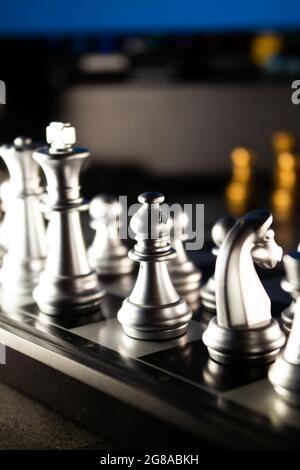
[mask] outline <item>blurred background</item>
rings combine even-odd
[[[119,0],[98,0],[72,1],[2,0],[0,20],[0,79],[5,81],[7,89],[6,105],[0,105],[0,141],[10,141],[21,133],[41,141],[45,140],[45,127],[51,120],[71,122],[77,129],[78,143],[91,149],[93,155],[83,177],[84,192],[88,196],[105,191],[136,196],[140,192],[154,187],[171,198],[183,201],[192,199],[208,204],[207,217],[214,219],[226,211],[237,215],[254,205],[270,205],[281,221],[294,217],[297,198],[298,159],[297,144],[300,140],[300,106],[292,103],[292,81],[300,78],[300,8],[298,2],[291,0],[254,0],[249,4],[239,1]]]

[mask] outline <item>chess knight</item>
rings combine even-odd
[[[282,258],[282,248],[278,246],[274,239],[274,232],[270,228],[273,219],[271,214],[266,210],[260,209],[249,213],[239,219],[227,235],[220,249],[216,264],[216,295],[217,315],[211,320],[207,329],[202,337],[212,359],[223,364],[248,362],[255,363],[268,363],[273,361],[285,341],[285,337],[276,319],[272,319],[271,312],[271,302],[257,274],[254,264],[265,269],[273,269]]]

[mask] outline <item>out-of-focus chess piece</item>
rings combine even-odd
[[[257,34],[253,37],[250,43],[250,55],[253,62],[257,67],[262,68],[269,71],[272,71],[271,65],[273,60],[280,54],[284,47],[283,39],[280,34],[267,32]]]
[[[300,275],[300,252],[292,252],[284,256],[284,265],[287,277],[291,286],[293,284],[293,294],[294,298],[293,313],[293,319],[290,334],[285,348],[274,364],[270,369],[269,374],[269,379],[273,385],[277,393],[285,400],[296,405],[300,405],[300,295],[299,283]]]
[[[120,217],[122,208],[117,198],[109,194],[105,194],[100,196],[96,196],[90,203],[89,210],[92,221],[91,226],[96,232],[93,242],[88,251],[88,255],[90,264],[96,271],[99,275],[112,276],[127,274],[133,271],[134,267],[134,263],[128,256],[128,249],[124,244],[120,238]]]
[[[192,311],[184,299],[179,296],[172,282],[168,271],[167,262],[176,256],[175,250],[170,245],[170,228],[168,222],[168,214],[163,210],[161,205],[164,201],[164,196],[156,192],[146,192],[138,197],[141,206],[131,219],[130,226],[135,235],[136,243],[133,250],[129,251],[129,256],[135,261],[140,263],[139,273],[135,284],[130,296],[125,299],[118,313],[118,319],[125,333],[129,336],[137,339],[150,340],[159,340],[179,337],[185,333],[192,316]]]
[[[190,296],[191,293],[195,293],[195,297],[199,298],[200,292],[200,284],[202,275],[200,271],[192,261],[188,257],[183,243],[188,240],[188,235],[186,231],[189,222],[187,213],[180,211],[179,214],[175,213],[171,219],[171,243],[176,252],[177,256],[168,263],[168,268],[171,279],[176,290],[181,296]]]
[[[273,134],[272,139],[272,145],[275,155],[279,155],[280,153],[289,152],[293,152],[295,151],[296,143],[295,137],[291,132],[285,131],[278,131]]]
[[[225,193],[228,211],[234,215],[239,216],[244,213],[247,209],[251,200],[252,194],[252,189],[254,162],[254,154],[250,149],[243,147],[234,148],[231,154],[232,172],[231,180],[227,186]]]
[[[283,221],[289,218],[295,206],[297,188],[298,170],[298,158],[295,152],[295,137],[290,133],[281,131],[274,134],[272,142],[276,160],[274,175],[274,188],[271,197],[271,201],[274,215],[279,221]]]
[[[7,166],[10,176],[9,183],[1,183],[1,194],[5,212],[5,216],[2,228],[2,239],[7,251],[3,258],[3,263],[0,274],[3,292],[2,296],[6,298],[8,303],[10,298],[14,301],[20,296],[31,295],[33,288],[37,285],[40,273],[43,268],[47,252],[45,227],[40,208],[40,195],[43,190],[40,181],[40,169],[32,157],[36,147],[29,138],[17,137],[12,145],[0,146],[0,154]]]
[[[86,148],[75,147],[76,137],[75,128],[69,124],[53,122],[47,128],[47,141],[51,146],[37,149],[33,156],[42,168],[47,180],[47,202],[50,212],[47,234],[48,254],[45,267],[40,276],[39,283],[32,294],[42,312],[49,315],[65,316],[72,315],[88,315],[100,309],[100,303],[104,295],[104,291],[98,279],[96,272],[90,268],[80,220],[80,208],[83,202],[80,191],[79,177],[82,166],[89,156],[89,152]]]
[[[300,252],[299,251],[295,252],[291,252],[293,254],[284,256],[283,261],[284,266],[286,275],[283,279],[281,283],[282,288],[291,295],[293,300],[289,306],[282,312],[281,316],[283,329],[287,335],[290,333],[292,326],[295,313],[299,308],[299,304],[297,304],[297,300],[300,296]]]
[[[248,363],[253,364],[265,364],[273,361],[285,341],[285,335],[281,330],[277,321],[271,317],[271,302],[257,274],[254,263],[262,268],[269,269],[274,268],[282,257],[282,248],[277,245],[274,239],[274,232],[270,228],[272,221],[272,216],[268,211],[261,209],[249,213],[238,220],[226,237],[221,247],[217,258],[215,275],[216,279],[216,297],[217,315],[211,319],[207,328],[203,335],[203,342],[207,346],[210,357],[217,362],[228,364]]]
[[[9,202],[11,195],[11,187],[10,183],[9,178],[5,178],[0,184],[0,220],[1,218],[0,225],[0,261],[2,265],[2,259],[7,250],[9,239],[9,231],[6,214]]]
[[[211,234],[215,246],[212,250],[212,254],[217,257],[221,246],[225,239],[228,232],[235,224],[236,220],[233,216],[227,215],[218,220],[212,229]],[[215,283],[215,274],[213,274],[203,286],[200,292],[201,294],[202,304],[205,310],[215,315],[216,313],[216,303],[215,292],[216,288]]]

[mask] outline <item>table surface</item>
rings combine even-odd
[[[79,450],[84,449],[107,450],[115,449],[112,443],[108,442],[100,436],[86,429],[72,421],[18,392],[6,385],[0,383],[0,450],[35,450],[56,449]]]

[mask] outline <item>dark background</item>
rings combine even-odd
[[[299,138],[299,107],[291,103],[291,82],[300,77],[300,13],[296,1],[254,1],[247,7],[241,2],[156,1],[148,2],[118,0],[112,1],[60,2],[18,1],[2,2],[0,20],[0,78],[6,82],[7,104],[0,107],[0,141],[10,141],[19,134],[25,134],[41,141],[45,140],[45,126],[52,120],[64,120],[76,125],[79,144],[88,146],[93,152],[92,164],[102,168],[105,175],[96,187],[90,182],[87,192],[131,190],[136,182],[136,193],[144,183],[161,178],[164,186],[177,177],[222,177],[230,175],[230,151],[237,146],[250,146],[257,154],[256,166],[259,172],[268,173],[274,164],[271,142],[272,134],[278,130],[290,130]]]

